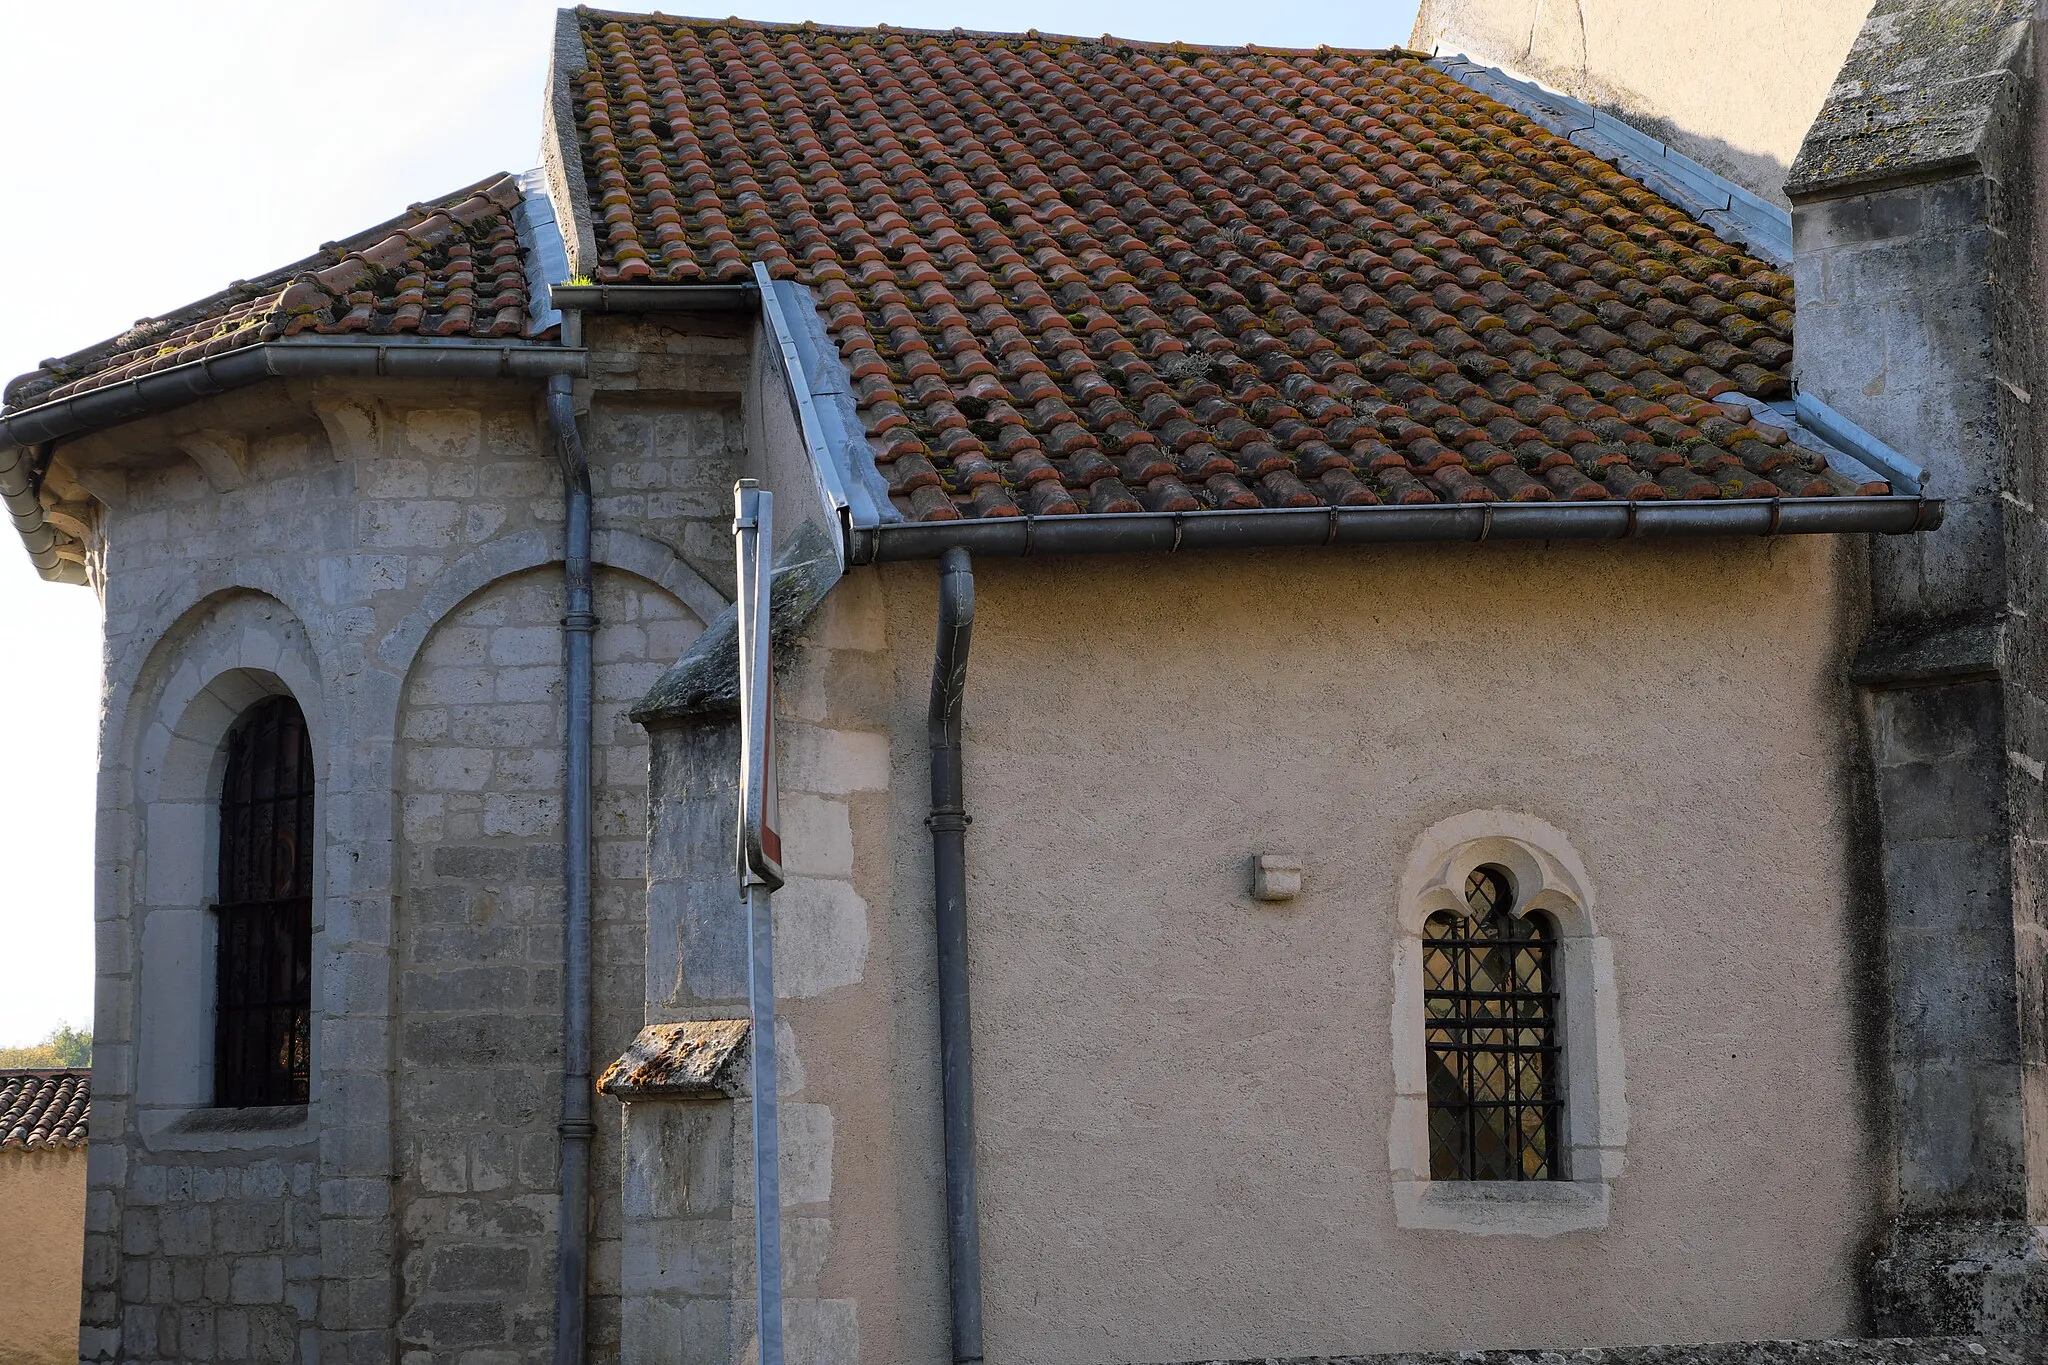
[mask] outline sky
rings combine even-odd
[[[0,166],[7,168],[0,223],[0,382],[225,286],[309,255],[320,246],[493,173],[534,166],[555,6],[521,0],[216,0],[102,0],[90,6],[0,4],[0,51],[8,54],[9,77],[0,83]],[[0,994],[0,1047],[37,1041],[59,1024],[89,1025],[92,1011],[92,844],[100,675],[99,606],[91,589],[42,583],[6,522],[0,520],[0,768],[0,951],[9,984]],[[973,4],[951,0],[747,0],[744,18],[1050,32],[1213,43],[1371,48],[1407,42],[1418,0],[1282,0],[1261,4],[1199,0],[1042,0]]]

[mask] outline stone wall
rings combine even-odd
[[[120,1217],[118,1281],[123,1360],[291,1362],[311,1358],[322,1268],[315,1152],[308,1146],[251,1159],[238,1152],[138,1165]],[[88,1293],[103,1288],[104,1266],[88,1257]]]
[[[531,1286],[552,1275],[554,1126],[560,1084],[541,1080],[559,1039],[560,867],[558,738],[527,735],[559,688],[561,478],[529,384],[271,383],[66,445],[52,479],[91,490],[104,506],[108,664],[100,791],[97,1056],[83,1353],[90,1360],[311,1360],[387,1365],[399,1356],[399,1316],[470,1297],[515,1267]],[[598,1066],[639,1023],[637,990],[611,990],[612,975],[638,982],[645,748],[621,711],[724,599],[714,582],[726,555],[691,563],[719,509],[702,488],[726,481],[738,447],[735,391],[700,385],[651,426],[598,404],[589,424],[600,567],[598,1000]],[[220,743],[243,707],[276,692],[294,695],[308,716],[318,777],[313,1102],[305,1111],[211,1111],[208,902]],[[432,1108],[459,1065],[397,1084],[420,1060],[483,1065],[516,1042],[529,1082],[504,1096],[515,1117],[484,1126],[458,1154],[442,1141],[457,1103]],[[593,1349],[607,1359],[615,1341],[616,1196],[596,1180]],[[443,1006],[479,993],[502,961],[523,973],[521,1002],[498,1032]],[[494,1339],[505,1349],[538,1353],[551,1329],[551,1291]],[[184,1284],[175,1273],[186,1254],[251,1268]],[[504,908],[498,920],[463,921],[471,891]],[[413,794],[454,806],[437,828]],[[483,673],[450,660],[481,641]],[[480,787],[462,766],[478,753],[490,761]],[[471,995],[439,996],[443,970]]]
[[[1198,1365],[2017,1365],[2028,1357],[2007,1343],[1966,1338],[1948,1338],[1733,1342],[1696,1345],[1576,1350],[1567,1352],[1476,1351],[1227,1362],[1202,1362]]]
[[[937,1190],[916,1179],[932,1116],[900,1108],[892,1084],[876,1086],[877,1067],[925,1071],[931,1022],[903,994],[928,969],[870,955],[888,900],[890,737],[886,732],[891,666],[880,585],[872,573],[841,581],[778,670],[786,886],[774,896],[786,1342],[791,1365],[935,1359],[945,1350],[943,1250],[902,1234],[901,1220],[935,1217]],[[732,1101],[647,1098],[625,1105],[625,1348],[634,1365],[726,1365],[749,1358],[753,1334],[752,1108],[745,1095]],[[746,935],[731,876],[738,729],[728,709],[650,720],[654,750],[648,893],[647,1013],[651,1023],[747,1014]]]
[[[440,1365],[479,1349],[512,1352],[506,1359],[545,1359],[549,1350],[556,1227],[556,1116],[560,1093],[562,658],[560,578],[543,569],[497,582],[450,613],[430,636],[410,677],[400,712],[403,841],[400,853],[398,1090],[397,1115],[401,1358],[411,1365]],[[643,733],[623,713],[696,633],[695,619],[655,584],[603,570],[595,583],[599,618],[594,761],[599,778],[594,926],[594,1062],[616,1057],[641,1024],[647,750]],[[593,1184],[594,1343],[602,1353],[616,1342],[618,1182]],[[592,1164],[599,1173],[617,1169],[616,1127],[601,1124]]]
[[[1410,42],[1424,52],[1467,55],[1477,62],[1509,70],[1606,111],[1763,198],[1785,205],[1783,181],[1812,119],[1820,110],[1872,0],[1715,0],[1715,4],[1644,4],[1637,0],[1422,0]]]
[[[1883,1192],[1892,1222],[1867,1276],[1873,1326],[1885,1332],[2041,1332],[2048,1319],[2048,1263],[2034,1228],[2048,1210],[2048,905],[2041,833],[2047,826],[2048,652],[2044,652],[2040,432],[2034,398],[2045,381],[2036,337],[2043,281],[2036,169],[2044,138],[2038,119],[2038,21],[2028,0],[1957,6],[1938,0],[1878,0],[1791,173],[1799,312],[1796,365],[1800,386],[1918,461],[1949,510],[1939,533],[1871,547],[1872,627],[1857,656],[1874,793],[1869,849],[1882,881],[1872,892],[1872,935],[1885,945],[1881,1022],[1888,1146]]]

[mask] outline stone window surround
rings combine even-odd
[[[1422,834],[1410,854],[1400,882],[1391,1030],[1395,1098],[1389,1128],[1389,1162],[1397,1225],[1410,1229],[1546,1237],[1608,1225],[1610,1184],[1622,1173],[1627,1121],[1612,948],[1596,929],[1592,883],[1565,834],[1532,814],[1482,809],[1441,821]],[[1428,917],[1442,910],[1465,914],[1464,886],[1470,873],[1482,864],[1502,867],[1516,890],[1516,915],[1534,909],[1548,913],[1556,926],[1561,977],[1563,1128],[1567,1181],[1438,1182],[1429,1178],[1422,930]]]
[[[137,1038],[135,1089],[137,1128],[147,1147],[159,1150],[257,1149],[297,1145],[309,1139],[312,1105],[223,1110],[212,1106],[214,925],[211,909],[216,893],[219,794],[229,732],[248,707],[269,696],[290,695],[301,706],[315,750],[314,963],[321,962],[327,777],[331,734],[310,649],[298,624],[272,600],[253,594],[228,602],[186,641],[136,749],[134,774],[144,856],[136,1016],[151,1023]],[[321,1029],[316,985],[310,1091],[315,1104],[320,1093]]]

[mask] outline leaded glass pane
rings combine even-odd
[[[1478,868],[1467,881],[1468,917],[1439,912],[1427,921],[1423,941],[1431,1178],[1467,1180],[1535,1180],[1564,1178],[1558,1139],[1563,1101],[1558,1086],[1557,996],[1551,963],[1556,939],[1547,918],[1538,911],[1515,917],[1511,884],[1498,868]]]

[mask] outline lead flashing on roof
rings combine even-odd
[[[561,310],[552,303],[550,282],[569,278],[568,257],[543,169],[536,168],[521,175],[518,182],[522,200],[515,211],[514,222],[521,244],[526,248],[525,267],[529,305],[529,323],[526,335],[530,339],[539,338],[561,323]]]
[[[775,330],[793,395],[802,390],[819,428],[815,451],[822,480],[830,478],[853,527],[864,528],[904,519],[889,499],[887,481],[879,472],[858,411],[850,371],[825,328],[812,290],[794,281],[771,281],[764,264],[754,265],[766,321]]]
[[[1605,112],[1531,82],[1479,64],[1460,54],[1432,58],[1430,64],[1471,88],[1521,112],[1561,136],[1608,161],[1668,199],[1730,241],[1737,242],[1781,268],[1789,265],[1793,256],[1791,220],[1789,213]]]

